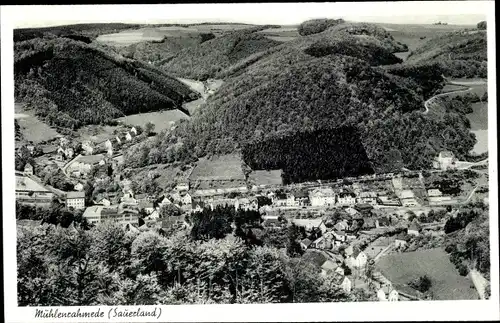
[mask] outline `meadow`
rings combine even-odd
[[[229,180],[245,180],[245,176],[242,170],[242,161],[240,157],[234,153],[230,155],[218,156],[210,159],[204,158],[199,161],[189,177],[190,181]]]
[[[176,109],[177,110],[168,110],[156,112],[145,113],[135,114],[115,119],[120,122],[126,125],[137,126],[144,127],[149,121],[155,125],[154,131],[159,132],[163,130],[170,129],[174,122],[176,122],[182,119],[189,119],[189,116],[181,111]]]
[[[61,135],[57,131],[50,127],[45,123],[40,120],[28,110],[24,110],[21,104],[15,104],[15,119],[17,120],[20,127],[21,134],[23,139],[29,142],[36,144],[52,140]]]
[[[399,285],[404,289],[409,289],[408,283],[414,279],[426,275],[431,279],[432,285],[430,290],[436,300],[469,300],[478,299],[477,293],[470,279],[459,275],[457,270],[450,260],[448,255],[440,248],[411,252],[383,256],[377,264],[378,269],[391,281],[397,289]]]

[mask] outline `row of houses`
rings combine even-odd
[[[129,130],[127,130],[117,135],[112,138],[109,138],[103,141],[97,142],[90,140],[86,140],[82,142],[82,149],[86,155],[91,155],[100,150],[104,150],[109,157],[113,156],[113,150],[118,146],[126,142],[130,142],[133,138],[139,134],[137,128],[133,127]]]

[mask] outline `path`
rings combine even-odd
[[[375,259],[373,259],[376,264],[380,258],[387,252],[394,247],[394,243],[389,244],[385,249],[384,249],[373,258]]]
[[[484,300],[485,298],[486,300],[485,290],[488,285],[488,280],[482,276],[482,274],[475,269],[471,269],[473,270],[470,270],[469,275],[479,295],[480,299]]]
[[[424,102],[424,106],[426,110],[422,113],[426,115],[429,111],[429,105],[432,104],[435,99],[448,95],[456,93],[464,92],[468,92],[474,89],[471,87],[467,87],[469,88],[465,89],[453,91],[438,94],[430,98],[426,101]],[[451,85],[467,86],[478,85],[482,85],[487,84],[487,82],[483,80],[473,80],[469,81],[465,80],[462,81],[456,80],[454,81],[446,81]]]

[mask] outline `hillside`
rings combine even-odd
[[[408,57],[407,64],[412,64],[424,62],[438,62],[442,67],[446,76],[459,78],[464,77],[472,78],[476,77],[487,78],[487,46],[486,31],[478,30],[464,30],[444,34],[430,39],[421,46],[414,50]]]
[[[52,35],[60,37],[66,37],[82,41],[86,40],[90,42],[101,34],[118,32],[118,31],[140,27],[135,24],[113,23],[97,23],[95,24],[79,24],[58,26],[42,28],[23,28],[14,30],[14,42],[29,40],[30,39],[43,37],[47,35]]]
[[[190,46],[181,50],[171,59],[159,65],[167,72],[180,77],[190,78],[202,80],[212,77],[218,78],[218,73],[239,61],[253,54],[264,51],[270,48],[280,45],[282,43],[267,38],[263,35],[255,32],[268,28],[266,26],[260,26],[231,32],[202,43],[197,46]]]
[[[297,28],[299,35],[304,36],[315,34],[322,32],[330,27],[346,22],[342,19],[314,19],[303,22]]]
[[[177,37],[166,37],[161,41],[153,41],[141,42],[123,47],[118,47],[116,50],[123,56],[130,58],[161,65],[173,58],[181,51],[184,49],[200,45],[202,43],[215,37],[213,34],[209,33],[197,34],[199,33],[192,33],[190,34],[184,35]]]
[[[184,102],[194,100],[199,96],[193,92],[185,85],[161,71],[141,62],[123,58],[118,55],[113,55],[86,43],[66,38],[47,37],[49,38],[37,38],[15,43],[15,89],[16,101],[25,103],[26,109],[34,109],[35,114],[50,125],[74,129],[82,125],[104,123],[114,118],[136,113],[180,108]]]

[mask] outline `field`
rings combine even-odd
[[[149,122],[153,123],[155,126],[154,131],[159,132],[166,129],[170,129],[173,123],[178,121],[182,119],[190,119],[186,114],[179,110],[167,110],[165,111],[155,112],[136,114],[123,117],[116,119],[118,121],[124,124],[129,125],[137,125],[143,127]]]
[[[201,159],[197,164],[189,178],[190,181],[199,181],[222,180],[245,180],[245,176],[242,170],[242,159],[237,155],[226,155],[222,156],[214,157],[211,159]]]
[[[288,41],[293,40],[301,36],[298,34],[297,27],[295,26],[282,26],[279,28],[271,28],[260,31],[258,32],[263,34],[268,38],[277,41],[285,42]]]
[[[96,41],[109,45],[120,47],[121,46],[127,46],[136,43],[147,41],[159,41],[166,37],[180,37],[203,33],[212,33],[216,36],[228,31],[252,27],[250,25],[232,24],[207,24],[205,25],[177,26],[156,26],[122,31],[117,33],[107,34],[101,35],[97,37]]]
[[[410,24],[406,25],[398,24],[377,24],[389,31],[396,41],[398,41],[407,45],[410,51],[414,50],[419,46],[423,45],[427,40],[433,37],[439,36],[439,34],[449,32],[466,28],[471,28],[471,26],[451,25],[418,25]]]
[[[280,170],[273,170],[269,171],[263,170],[255,170],[257,171],[252,171],[249,176],[249,180],[251,184],[258,185],[282,185],[282,171]]]
[[[432,284],[430,291],[434,294],[434,299],[441,300],[467,300],[478,299],[478,295],[469,278],[460,276],[455,266],[451,263],[447,254],[440,248],[390,255],[382,257],[377,265],[378,269],[394,284],[397,289],[399,285],[404,289],[408,289],[408,283],[414,279],[426,275],[431,278]]]
[[[466,90],[468,89],[468,87],[460,85],[450,84],[446,84],[441,91],[442,93],[446,93],[450,92]]]
[[[36,144],[44,142],[49,141],[60,135],[57,131],[38,119],[38,118],[30,113],[30,111],[25,111],[20,104],[15,104],[15,119],[17,120],[20,127],[22,136],[24,140],[34,142],[32,143]]]
[[[77,131],[78,140],[84,141],[89,140],[99,143],[115,137],[117,132],[121,130],[126,130],[124,129],[119,129],[122,127],[114,126],[89,125],[81,128]]]

